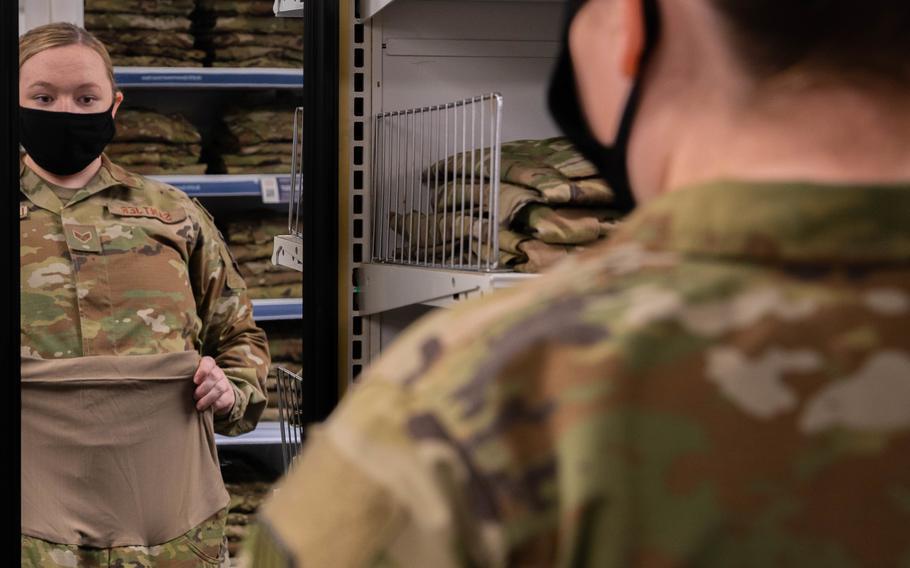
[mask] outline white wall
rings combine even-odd
[[[19,35],[31,29],[48,23],[64,21],[72,23],[80,26],[84,26],[83,9],[83,0],[19,0]]]
[[[556,0],[488,0],[483,2],[459,0],[399,0],[390,4],[374,18],[374,53],[373,80],[381,82],[381,89],[374,90],[373,113],[442,103],[491,92],[500,92],[504,98],[502,141],[528,138],[543,138],[558,135],[558,130],[550,117],[546,102],[546,92],[551,71],[558,53],[564,6],[563,2]]]

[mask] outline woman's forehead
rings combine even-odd
[[[100,55],[89,47],[78,44],[51,48],[40,52],[29,58],[22,66],[20,70],[20,80],[27,85],[39,82],[43,82],[59,85],[67,85],[75,87],[91,83],[102,84],[108,76],[106,65]]]

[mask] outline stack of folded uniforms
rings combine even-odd
[[[423,174],[424,190],[429,194],[427,211],[414,211],[400,215],[392,212],[389,222],[403,241],[398,252],[401,257],[434,262],[452,262],[465,267],[482,267],[488,262],[498,261],[498,267],[529,273],[541,272],[571,253],[601,242],[615,230],[620,214],[610,207],[615,197],[606,182],[597,176],[597,170],[564,137],[542,140],[526,140],[503,143],[501,155],[499,202],[494,221],[491,203],[491,169],[490,151],[454,155],[429,167]],[[498,234],[498,251],[489,250],[493,234]]]
[[[272,362],[266,384],[266,388],[268,399],[268,405],[262,417],[263,421],[278,421],[280,415],[279,410],[280,398],[278,390],[278,369],[281,368],[299,375],[302,371],[303,345],[300,330],[272,330],[268,334],[270,354]],[[295,401],[286,400],[289,406]],[[288,396],[287,390],[284,396]]]
[[[224,483],[231,498],[225,532],[228,542],[229,553],[233,561],[237,558],[249,533],[250,527],[255,523],[255,515],[258,509],[271,492],[272,484],[264,481],[245,482]]]
[[[290,174],[292,166],[294,108],[290,107],[272,105],[267,107],[253,108],[231,108],[225,114],[213,150],[219,155],[221,163],[216,163],[216,168],[229,174],[260,174],[265,173]]]
[[[212,67],[246,67],[303,68],[303,21],[299,18],[278,18],[273,14],[273,0],[199,0],[200,18],[196,28],[199,44],[211,54]]]
[[[106,149],[107,154],[113,162],[132,172],[142,174],[204,174],[207,168],[205,163],[200,164],[201,144],[201,136],[196,127],[180,114],[165,114],[145,109],[121,109],[115,117],[116,135]]]
[[[202,67],[206,55],[204,51],[193,49],[195,40],[191,32],[191,22],[189,15],[195,8],[195,0],[85,0],[84,11],[85,27],[103,42],[110,53],[114,66]]]
[[[244,218],[231,220],[225,224],[228,246],[239,266],[239,270],[248,287],[248,294],[251,299],[286,298],[298,298],[302,296],[302,276],[300,272],[281,266],[274,265],[271,261],[274,237],[288,233],[287,214],[276,215],[272,212],[254,211]]]

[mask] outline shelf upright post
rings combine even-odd
[[[339,226],[339,193],[338,188],[339,158],[338,113],[339,97],[339,2],[306,1],[304,5],[304,67],[307,77],[304,83],[304,105],[307,117],[303,124],[304,149],[302,159],[306,188],[301,197],[301,207],[303,274],[303,305],[308,307],[302,331],[305,372],[303,387],[304,420],[308,423],[319,422],[326,418],[337,403],[338,397],[339,264],[338,260]]]

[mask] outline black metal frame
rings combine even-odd
[[[2,74],[0,81],[0,172],[4,178],[1,194],[8,204],[0,210],[4,211],[8,221],[0,224],[2,243],[0,247],[0,269],[7,274],[9,290],[19,291],[19,222],[17,216],[19,201],[18,180],[19,176],[18,137],[18,2],[0,2],[0,67]],[[0,321],[4,322],[2,335],[4,371],[1,382],[4,392],[0,396],[0,415],[3,419],[5,469],[7,473],[0,509],[10,522],[6,526],[6,545],[0,545],[5,557],[15,558],[20,547],[17,527],[20,523],[19,510],[20,477],[14,474],[19,470],[20,454],[20,399],[19,394],[20,372],[20,344],[18,324],[20,320],[20,305],[17,292],[13,301],[8,290],[8,301],[0,303]]]
[[[305,362],[303,372],[303,404],[304,419],[307,423],[323,421],[338,402],[338,379],[340,371],[338,356],[339,308],[339,178],[339,40],[340,10],[338,0],[308,1],[304,2],[304,126],[303,169],[304,185],[301,211],[303,247],[303,357]]]

